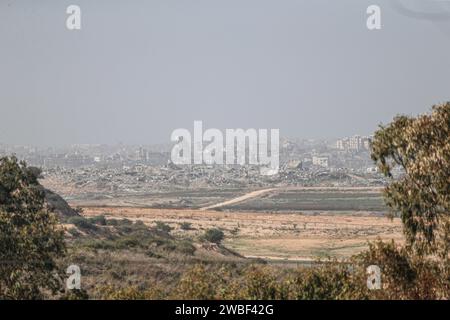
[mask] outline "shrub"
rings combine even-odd
[[[244,271],[244,277],[242,287],[239,291],[242,299],[259,300],[265,300],[282,299],[284,298],[279,284],[276,277],[276,273],[270,267],[262,266],[251,266]]]
[[[196,249],[189,241],[182,241],[178,243],[177,250],[182,253],[188,255],[193,255]]]
[[[77,216],[69,218],[67,222],[70,224],[72,224],[79,228],[83,230],[96,230],[97,228],[96,226],[89,221],[83,217]]]
[[[184,222],[180,223],[180,228],[183,230],[191,230],[192,226],[192,224],[188,222]]]
[[[130,220],[126,218],[117,220],[118,221],[118,225],[128,226],[133,224],[133,221]]]
[[[212,273],[207,271],[204,265],[197,264],[192,267],[192,268],[183,274],[174,291],[174,297],[172,298],[179,299],[206,300],[216,298],[217,286],[217,281],[219,277]]]
[[[371,292],[371,297],[377,299],[450,299],[450,274],[448,263],[441,263],[435,258],[428,258],[411,252],[404,247],[397,246],[393,241],[388,243],[378,241],[374,243],[371,243],[368,250],[363,252],[356,257],[357,263],[364,267],[371,265],[376,265],[380,267],[382,276],[382,290],[375,290]]]
[[[221,230],[216,228],[211,228],[213,229],[208,229],[203,236],[203,239],[209,242],[220,244],[224,238],[224,234]]]
[[[120,288],[112,286],[107,286],[101,287],[97,289],[97,293],[102,299],[111,300],[147,300],[162,299],[162,290],[157,284],[153,284],[149,289],[145,290],[141,290],[135,286]]]
[[[169,226],[169,225],[165,223],[160,221],[156,221],[156,229],[162,231],[169,233],[172,229],[173,228]]]
[[[116,245],[118,248],[125,249],[129,248],[142,246],[142,242],[141,242],[135,237],[130,236],[128,237],[124,237],[117,240],[116,241]]]
[[[119,224],[119,220],[115,219],[107,219],[106,221],[106,225],[113,226],[117,226]]]
[[[75,228],[71,228],[66,231],[72,235],[72,236],[77,237],[81,235],[79,231]]]
[[[299,268],[289,275],[283,284],[284,294],[286,294],[288,299],[313,300],[359,299],[366,299],[368,291],[366,284],[367,277],[365,273],[365,269],[355,266],[357,271],[353,271],[346,263],[341,263],[337,261],[327,261],[311,268]]]
[[[89,221],[90,222],[94,224],[99,225],[105,226],[107,224],[106,221],[105,217],[102,215],[98,216],[95,216],[88,219]]]
[[[137,229],[147,229],[147,227],[143,221],[139,220],[138,220],[136,221],[135,221],[134,225],[136,228]]]

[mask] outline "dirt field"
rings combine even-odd
[[[83,214],[87,216],[104,215],[108,218],[127,218],[133,220],[141,220],[150,226],[157,221],[162,221],[170,225],[175,229],[171,232],[180,236],[195,237],[201,234],[208,228],[222,228],[226,236],[224,244],[228,247],[247,257],[256,257],[274,260],[305,261],[321,257],[330,256],[340,258],[349,256],[366,248],[368,240],[374,240],[378,237],[385,240],[393,239],[402,242],[401,225],[399,219],[390,220],[385,217],[375,216],[369,212],[358,212],[358,215],[343,212],[287,213],[235,212],[225,212],[205,210],[136,208],[132,207],[85,207]],[[181,230],[180,225],[184,221],[192,224],[191,230]]]

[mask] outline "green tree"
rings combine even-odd
[[[356,256],[352,257],[353,264],[359,272],[355,274],[361,279],[355,283],[363,284],[367,278],[366,269],[368,265],[375,265],[380,267],[381,271],[381,280],[382,290],[364,290],[364,286],[360,288],[359,292],[364,293],[371,299],[412,299],[416,300],[421,299],[431,300],[442,299],[448,300],[450,297],[450,274],[448,266],[437,259],[427,259],[402,246],[398,245],[393,241],[389,242],[383,242],[379,240],[369,244],[369,249],[362,252]]]
[[[372,158],[377,164],[382,173],[391,179],[390,183],[384,190],[385,200],[394,213],[401,217],[408,250],[412,250],[420,255],[437,255],[448,262],[450,243],[450,102],[432,107],[432,113],[416,117],[398,116],[388,126],[382,126],[375,134],[372,144]],[[396,166],[401,168],[399,176],[393,176],[393,170]]]
[[[56,217],[46,209],[44,191],[37,179],[40,172],[35,169],[28,168],[24,162],[19,162],[15,156],[0,158],[0,299],[35,299],[42,298],[49,293],[55,293],[60,287],[61,282],[57,275],[57,267],[55,259],[65,254],[65,246],[62,229],[58,225]]]
[[[222,230],[215,228],[211,228],[213,229],[208,229],[203,236],[203,239],[209,242],[220,244],[224,238],[224,234]]]

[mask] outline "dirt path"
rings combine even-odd
[[[348,174],[346,175],[352,178],[361,182],[365,182],[368,181],[364,178],[353,174]]]
[[[253,198],[258,197],[262,195],[272,191],[277,190],[276,188],[268,188],[270,189],[265,189],[254,191],[238,197],[222,202],[216,204],[201,208],[199,209],[203,211],[221,207],[237,203]]]

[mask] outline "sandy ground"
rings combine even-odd
[[[127,218],[133,220],[140,220],[149,225],[153,225],[157,221],[162,221],[174,227],[173,234],[190,237],[195,237],[200,235],[209,228],[220,228],[224,230],[226,236],[223,244],[247,257],[257,257],[266,259],[299,261],[328,256],[340,258],[344,258],[361,251],[367,247],[367,242],[378,238],[402,242],[401,223],[399,219],[391,220],[385,217],[374,216],[367,212],[350,213],[340,212],[323,212],[319,214],[295,213],[288,213],[224,212],[208,210],[174,209],[161,209],[126,207],[85,207],[83,214],[87,216],[104,215],[108,218]],[[191,230],[182,230],[179,225],[183,222],[191,223]]]

